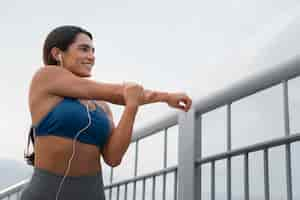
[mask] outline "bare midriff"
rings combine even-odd
[[[73,140],[71,139],[55,136],[49,135],[47,136],[39,136],[35,138],[35,167],[42,169],[44,169],[59,175],[64,175],[68,167],[68,163],[72,155],[73,149]],[[75,176],[94,175],[101,170],[100,156],[100,152],[98,147],[94,145],[88,144],[83,143],[76,141],[75,146],[75,154],[72,160],[70,169],[67,176]]]

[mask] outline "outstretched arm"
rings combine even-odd
[[[187,94],[183,93],[172,93],[164,92],[149,90],[144,90],[144,102],[143,100],[142,104],[147,104],[159,102],[163,102],[168,104],[171,107],[183,110],[187,112],[190,108],[192,104],[192,100],[191,99]]]
[[[114,104],[125,105],[125,101],[123,92],[124,84],[114,84],[108,83],[98,82],[84,78],[79,77],[73,74],[69,71],[61,67],[53,66],[46,66],[39,69],[35,74],[32,80],[31,85],[31,91],[36,91],[40,94],[52,95],[65,97],[69,97],[83,99],[87,99],[102,100],[110,102]]]
[[[78,77],[67,70],[63,68],[54,66],[47,66],[41,68],[34,76],[31,84],[31,88],[41,93],[55,95],[57,96],[70,97],[82,99],[91,99],[102,100],[107,101],[114,104],[125,105],[124,90],[124,84],[115,84],[98,82],[91,80],[83,78]],[[182,93],[171,93],[149,90],[144,90],[144,97],[142,102],[140,103],[141,105],[159,102],[164,102],[173,107],[187,111],[191,105],[191,100],[186,94]],[[184,105],[180,105],[183,103]]]
[[[138,109],[138,105],[127,104],[122,114],[121,119],[117,126],[114,125],[113,120],[112,114],[107,104],[105,105],[106,109],[109,116],[111,120],[112,127],[113,127],[109,138],[107,142],[102,150],[102,154],[105,162],[110,166],[114,167],[120,164],[123,156],[126,152],[130,143],[132,135],[133,126]],[[143,103],[148,102],[146,103],[163,102],[167,102],[169,106],[178,108],[183,110],[188,111],[190,107],[192,102],[188,96],[182,93],[169,93],[169,94],[161,92],[149,91],[143,90]],[[185,105],[181,105],[180,102],[186,103]],[[145,94],[148,94],[148,96],[145,97]]]

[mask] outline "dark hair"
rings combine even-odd
[[[66,51],[71,44],[75,41],[77,35],[80,33],[86,34],[91,40],[93,39],[92,34],[80,27],[67,25],[65,26],[61,26],[56,28],[50,32],[46,38],[46,39],[43,46],[43,61],[45,65],[58,65],[59,63],[55,60],[51,54],[51,48],[56,47],[63,51]],[[31,127],[28,135],[27,148],[25,153],[24,151],[24,157],[26,161],[29,165],[34,165],[34,156],[35,156],[34,152],[30,154],[27,152],[29,151],[30,139],[34,147],[34,132],[33,127]]]
[[[81,33],[85,34],[90,37],[91,41],[93,39],[92,34],[80,27],[67,25],[65,26],[61,26],[56,28],[49,33],[44,43],[43,50],[43,61],[45,65],[58,65],[57,59],[56,61],[51,54],[51,50],[54,46],[58,48],[62,51],[66,51],[71,44],[75,41],[76,37],[79,33]]]

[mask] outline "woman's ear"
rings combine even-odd
[[[56,47],[53,47],[50,52],[52,57],[53,57],[53,60],[54,58],[57,62],[61,63],[62,61],[62,54],[60,49]]]

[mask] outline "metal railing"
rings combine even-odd
[[[132,144],[135,145],[134,176],[135,177],[117,182],[113,182],[113,169],[111,169],[110,179],[110,183],[105,186],[106,196],[107,200],[116,199],[128,199],[128,185],[132,185],[132,199],[137,199],[137,183],[142,181],[142,188],[141,195],[143,200],[146,199],[146,180],[151,181],[152,185],[152,193],[151,198],[155,200],[157,189],[156,180],[158,176],[162,176],[162,199],[170,199],[166,194],[166,178],[167,174],[173,174],[174,178],[173,191],[173,199],[185,200],[201,199],[202,189],[201,181],[202,173],[201,166],[210,162],[210,190],[210,200],[216,200],[215,179],[216,179],[215,168],[215,162],[219,160],[226,160],[226,200],[232,200],[232,182],[231,178],[232,166],[232,158],[236,156],[244,156],[244,199],[249,200],[249,154],[256,151],[263,151],[264,181],[264,196],[266,200],[270,200],[269,163],[269,149],[275,146],[284,145],[286,158],[285,162],[286,170],[286,182],[287,200],[293,200],[291,164],[291,154],[290,143],[300,140],[300,134],[290,134],[289,104],[288,97],[288,80],[292,79],[300,75],[300,58],[296,57],[287,62],[283,63],[264,72],[239,82],[228,88],[218,92],[193,104],[193,108],[187,113],[177,113],[169,116],[158,122],[149,125],[135,132],[132,139]],[[232,103],[278,84],[282,84],[282,96],[284,104],[282,105],[284,117],[284,137],[262,142],[236,149],[232,149],[231,120],[231,107]],[[225,152],[206,157],[202,157],[202,115],[222,106],[225,106],[227,123],[226,131],[227,139]],[[139,152],[139,142],[145,138],[157,133],[161,133],[162,130],[164,135],[163,165],[163,169],[150,173],[137,176]],[[168,143],[167,138],[168,129],[177,124],[179,128],[178,139],[178,165],[167,168],[167,147]],[[22,190],[27,181],[0,192],[0,199],[6,198],[10,195]],[[124,189],[123,195],[120,194],[120,188]],[[113,197],[112,193],[116,188],[116,195]]]
[[[138,191],[137,190],[137,183],[142,180],[142,188],[141,195],[143,200],[146,198],[145,193],[146,186],[145,184],[146,180],[151,180],[152,184],[152,192],[151,194],[153,199],[155,199],[156,189],[157,188],[156,179],[160,176],[162,176],[162,198],[163,200],[167,199],[166,190],[166,178],[167,174],[173,174],[174,178],[174,182],[173,193],[174,198],[177,199],[177,166],[167,167],[167,149],[168,139],[167,141],[168,128],[175,124],[176,117],[175,117],[161,122],[155,126],[150,126],[144,129],[139,132],[136,132],[132,139],[132,142],[135,146],[134,174],[134,177],[129,179],[113,183],[113,168],[111,168],[110,181],[109,185],[104,187],[104,191],[108,191],[107,199],[111,200],[112,199],[117,199],[119,200],[121,196],[119,191],[121,187],[124,187],[124,194],[121,199],[129,199],[127,191],[128,191],[128,184],[133,184],[132,197],[133,200],[139,199],[137,196]],[[164,137],[163,160],[163,169],[150,173],[138,176],[137,173],[138,168],[139,146],[140,141],[156,133],[163,131]],[[118,188],[116,193],[115,198],[113,198],[112,192],[114,188]]]
[[[0,199],[7,200],[18,200],[20,197],[22,191],[28,182],[30,180],[24,180],[20,182],[5,189],[1,191],[0,192]]]
[[[270,200],[269,153],[269,148],[282,145],[285,145],[286,190],[286,199],[293,200],[291,162],[291,149],[290,144],[300,140],[300,134],[295,134],[291,135],[290,130],[288,84],[288,80],[292,79],[300,75],[300,58],[295,58],[287,62],[279,65],[259,75],[254,76],[216,94],[204,99],[195,106],[195,110],[188,113],[189,117],[184,117],[179,124],[183,130],[188,130],[185,134],[179,133],[183,140],[187,133],[191,136],[186,138],[190,138],[190,151],[195,153],[188,159],[182,157],[190,154],[185,150],[180,157],[179,153],[178,173],[183,177],[179,179],[179,199],[201,199],[202,192],[201,177],[202,170],[201,166],[210,162],[210,200],[216,200],[216,184],[215,165],[216,161],[226,160],[226,200],[232,200],[232,170],[231,165],[233,156],[244,156],[244,162],[243,168],[244,174],[244,200],[250,200],[249,189],[249,154],[258,151],[263,151],[264,197],[265,200]],[[231,118],[231,107],[232,103],[278,84],[282,84],[282,91],[283,105],[282,105],[284,124],[284,132],[283,137],[270,140],[236,149],[232,149]],[[222,106],[226,106],[226,129],[227,139],[225,152],[206,157],[202,157],[201,148],[202,132],[201,127],[203,114],[213,110]],[[182,165],[186,165],[190,170],[186,171]],[[187,186],[192,184],[195,186],[188,189]],[[184,142],[178,147],[182,149],[181,145],[184,146]],[[185,138],[185,143],[187,142]]]

